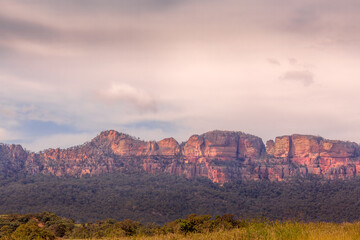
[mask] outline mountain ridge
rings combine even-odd
[[[347,141],[329,140],[318,136],[297,134],[280,136],[268,141],[264,144],[263,140],[256,136],[238,131],[228,131],[216,130],[193,135],[186,141],[179,144],[173,137],[167,138],[157,141],[145,141],[124,133],[113,130],[108,130],[102,132],[90,141],[80,145],[64,149],[57,148],[44,150],[36,153],[24,150],[21,145],[0,144],[0,174],[6,177],[20,172],[27,174],[43,173],[58,176],[71,176],[80,177],[84,175],[94,175],[112,172],[143,171],[151,173],[166,173],[184,176],[188,178],[205,177],[216,183],[222,184],[229,181],[246,180],[259,180],[266,179],[272,181],[276,180],[281,181],[300,176],[318,175],[326,179],[347,179],[352,178],[360,174],[360,146],[356,143]]]

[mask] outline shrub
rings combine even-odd
[[[17,240],[54,240],[55,236],[50,232],[39,227],[35,221],[29,221],[28,223],[20,225],[11,235],[12,239]]]

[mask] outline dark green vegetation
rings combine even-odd
[[[21,215],[17,214],[5,215],[0,216],[0,239],[6,239],[10,240],[43,239],[51,240],[57,237],[66,238],[93,238],[137,236],[144,236],[165,235],[171,233],[177,233],[186,235],[192,233],[196,233],[211,232],[221,230],[228,230],[249,225],[249,222],[235,219],[233,215],[216,216],[213,220],[210,215],[190,215],[185,219],[178,219],[160,226],[155,224],[150,224],[142,225],[141,223],[127,219],[122,221],[117,221],[109,219],[93,223],[75,224],[73,220],[59,217],[55,214],[47,212],[38,214],[31,214]]]
[[[237,217],[247,219],[263,217],[273,220],[327,221],[331,222],[356,221],[360,220],[360,179],[348,181],[337,180],[325,181],[317,179],[300,179],[289,182],[272,182],[266,181],[229,183],[222,186],[213,183],[206,179],[199,179],[191,180],[174,176],[137,173],[128,174],[116,173],[90,177],[76,178],[60,178],[49,176],[14,177],[0,180],[0,214],[39,212],[49,211],[54,212],[63,217],[72,218],[77,222],[84,222],[101,220],[110,218],[118,220],[130,219],[144,223],[149,223],[153,222],[161,224],[180,218],[184,218],[190,214],[209,214],[213,216],[232,213]]]

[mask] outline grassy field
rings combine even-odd
[[[360,222],[354,223],[343,223],[339,224],[333,223],[308,223],[286,222],[265,223],[255,222],[243,228],[207,233],[193,233],[185,235],[183,234],[172,234],[149,236],[139,236],[116,238],[105,238],[111,240],[127,240],[131,239],[148,240],[177,240],[198,239],[215,240],[246,239],[257,239],[276,240],[280,239],[287,240],[295,239],[316,240],[328,240],[330,239],[339,240],[360,239]]]

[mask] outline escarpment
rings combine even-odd
[[[82,145],[66,149],[50,149],[37,153],[25,151],[20,145],[0,145],[0,173],[4,176],[10,176],[17,173],[32,174],[40,173],[61,176],[73,176],[78,177],[113,172],[145,171],[151,173],[165,173],[185,176],[189,178],[206,177],[214,182],[221,183],[240,180],[286,180],[301,176],[317,175],[326,179],[346,179],[358,176],[360,169],[360,149],[358,143],[330,140],[315,136],[298,134],[283,136],[267,141],[265,146],[261,138],[240,132],[228,131],[213,131],[198,135],[193,135],[185,142],[180,144],[173,138],[167,138],[160,141],[144,141],[125,134],[110,130],[101,133],[89,142]]]

